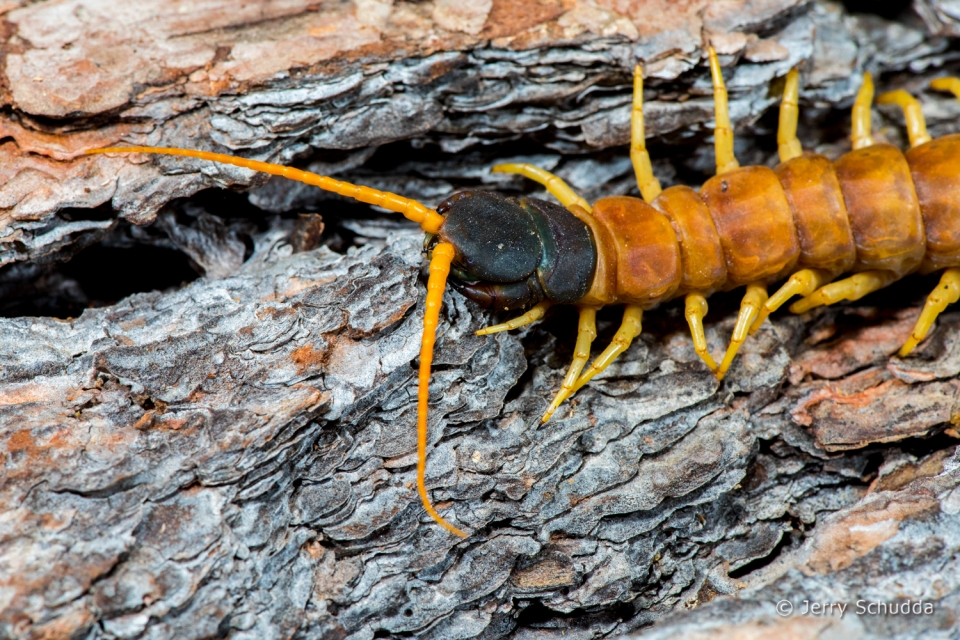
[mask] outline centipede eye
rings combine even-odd
[[[495,283],[517,282],[527,279],[540,263],[543,251],[541,241],[535,224],[529,213],[517,202],[489,192],[461,192],[447,199],[436,210],[445,216],[438,234],[439,241],[452,244],[456,248],[455,275],[469,275],[472,280]]]

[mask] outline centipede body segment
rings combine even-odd
[[[614,196],[589,204],[559,177],[531,164],[504,164],[492,170],[520,174],[543,185],[561,204],[530,198],[511,199],[487,192],[460,192],[433,210],[415,200],[283,166],[195,150],[141,147],[94,149],[90,153],[153,153],[193,157],[245,167],[294,179],[398,212],[419,224],[429,235],[430,266],[419,373],[417,488],[427,514],[454,535],[468,535],[436,512],[425,485],[430,370],[443,293],[448,280],[467,297],[498,310],[527,309],[519,318],[478,331],[480,335],[518,328],[541,319],[553,304],[574,304],[580,312],[573,362],[541,421],[546,422],[569,398],[625,351],[641,332],[644,313],[671,299],[682,298],[696,354],[722,380],[741,346],[772,313],[798,295],[790,310],[797,313],[844,300],[856,300],[912,273],[943,272],[900,355],[905,357],[925,338],[940,312],[960,298],[960,134],[930,139],[919,102],[902,89],[878,96],[877,101],[902,107],[911,148],[906,151],[872,140],[870,119],[874,88],[867,73],[852,109],[852,150],[835,160],[803,150],[796,136],[799,108],[799,72],[794,68],[786,77],[777,138],[780,165],[740,167],[735,156],[725,88],[718,57],[710,47],[709,62],[714,89],[716,174],[698,190],[683,185],[661,189],[645,146],[642,67],[635,66],[630,153],[641,198]],[[742,288],[745,292],[730,343],[718,365],[708,350],[703,325],[711,293]],[[612,341],[588,367],[599,308],[623,304],[623,321]],[[960,95],[960,78],[942,78],[930,86]]]

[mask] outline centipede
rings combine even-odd
[[[852,105],[851,150],[834,160],[803,149],[798,138],[800,72],[795,68],[787,73],[780,106],[777,138],[779,162],[776,166],[740,166],[736,158],[726,90],[718,55],[707,47],[714,101],[716,173],[698,189],[680,185],[662,189],[645,144],[642,64],[634,66],[630,155],[641,197],[609,196],[590,204],[558,176],[531,164],[499,164],[491,171],[524,176],[542,185],[557,202],[531,197],[506,197],[491,191],[470,190],[453,194],[433,209],[413,199],[281,165],[212,152],[178,148],[134,146],[91,149],[89,154],[140,153],[179,156],[238,166],[295,180],[400,214],[419,225],[426,234],[425,250],[429,266],[418,375],[417,490],[425,511],[442,527],[461,538],[469,535],[437,512],[425,485],[429,388],[439,316],[448,283],[470,300],[497,311],[523,311],[515,319],[479,330],[479,336],[518,328],[539,321],[552,305],[574,305],[579,313],[573,359],[559,389],[540,420],[546,423],[561,405],[620,356],[641,333],[644,312],[681,297],[696,355],[722,381],[742,344],[778,309],[799,295],[789,308],[793,314],[860,298],[911,274],[943,272],[898,355],[905,358],[927,335],[941,312],[960,298],[960,133],[931,139],[918,99],[901,89],[878,95],[876,103],[898,105],[903,111],[909,143],[907,151],[871,137],[872,78],[867,72]],[[718,365],[708,350],[703,326],[710,294],[743,288],[744,292],[728,347]],[[623,306],[622,321],[611,342],[589,365],[598,309],[609,306]],[[931,88],[960,96],[960,77],[934,79]]]

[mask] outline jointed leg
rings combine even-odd
[[[914,97],[904,90],[900,89],[882,94],[876,100],[877,104],[897,104],[903,109],[911,148],[930,141],[931,137],[927,131],[924,118],[920,104]]]
[[[596,375],[605,369],[623,352],[629,347],[635,337],[641,333],[643,309],[635,305],[627,305],[624,314],[621,326],[608,347],[594,361],[587,370],[576,381],[573,392],[578,390]]]
[[[775,311],[795,295],[808,296],[829,281],[829,273],[814,269],[804,269],[793,274],[788,281],[769,298],[749,331],[751,335],[755,333],[770,314]]]
[[[874,143],[871,137],[871,108],[874,92],[874,87],[871,74],[867,71],[864,75],[864,80],[859,90],[852,109],[852,119],[851,136],[853,149],[858,149],[870,146]]]
[[[506,163],[492,167],[491,172],[520,174],[543,185],[560,203],[566,207],[577,204],[588,212],[592,212],[592,207],[565,182],[559,177],[543,169],[527,163]]]
[[[717,170],[718,175],[740,167],[734,155],[733,132],[729,118],[728,101],[728,96],[717,55],[712,45],[709,49],[709,56],[715,106],[715,150]]]
[[[909,338],[899,351],[900,357],[905,357],[924,339],[938,316],[948,305],[957,302],[960,297],[960,268],[948,268],[944,273],[938,285],[929,295],[919,318]]]
[[[580,307],[578,333],[573,360],[559,391],[548,409],[542,418],[542,422],[546,422],[563,402],[573,394],[574,386],[589,357],[591,345],[596,336],[595,318],[598,309],[594,307]]]
[[[653,173],[650,158],[645,145],[645,135],[643,113],[643,73],[641,65],[637,64],[634,69],[634,84],[633,103],[631,117],[631,141],[630,156],[633,164],[638,186],[644,201],[651,202],[661,191],[661,185]]]
[[[778,143],[779,158],[783,163],[802,154],[802,147],[796,135],[799,113],[798,96],[799,72],[795,69],[788,71],[779,114]]]
[[[481,336],[514,329],[530,324],[541,319],[552,304],[550,301],[546,300],[533,307],[525,313],[507,322],[483,328],[475,332],[475,335]]]
[[[930,87],[939,91],[948,91],[954,94],[958,98],[960,98],[960,78],[956,77],[942,77],[934,80],[930,82]]]
[[[761,285],[752,284],[747,286],[747,291],[742,301],[740,310],[731,341],[720,365],[716,372],[717,378],[721,381],[731,365],[736,354],[748,335],[748,331],[759,314],[761,308],[766,302],[768,298],[766,288]]]
[[[699,293],[688,293],[685,298],[685,314],[690,330],[696,353],[714,374],[717,370],[717,366],[708,350],[703,325],[703,320],[708,311],[708,306],[705,297]]]
[[[792,313],[801,313],[818,306],[833,304],[842,300],[855,301],[868,294],[884,287],[896,280],[898,276],[888,271],[874,270],[859,273],[839,281],[831,283],[821,287],[812,294],[796,302],[789,308]]]

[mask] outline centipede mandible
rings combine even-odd
[[[574,356],[561,385],[541,420],[546,423],[562,404],[627,350],[641,332],[644,313],[680,297],[696,354],[722,381],[742,344],[777,310],[799,295],[788,309],[794,313],[858,299],[913,273],[943,273],[899,353],[905,358],[926,337],[942,310],[960,298],[960,133],[931,140],[918,100],[902,89],[878,95],[876,103],[898,105],[903,111],[910,146],[906,151],[871,139],[872,78],[867,72],[852,107],[851,151],[834,160],[802,149],[797,135],[800,74],[796,68],[788,72],[781,102],[777,140],[780,163],[775,166],[740,166],[736,158],[726,90],[718,58],[712,47],[708,50],[714,97],[716,174],[697,189],[687,186],[660,187],[645,144],[642,64],[634,67],[630,154],[641,197],[608,196],[589,204],[558,176],[531,164],[500,164],[491,171],[519,174],[541,184],[558,202],[529,197],[513,198],[486,191],[464,191],[452,195],[434,209],[410,198],[276,164],[198,150],[137,146],[94,149],[87,153],[144,153],[189,157],[242,167],[295,180],[404,215],[425,230],[429,267],[418,378],[418,492],[425,509],[438,524],[459,537],[469,535],[437,513],[425,485],[429,388],[435,339],[447,283],[475,302],[498,311],[523,311],[518,318],[477,331],[480,336],[518,328],[539,321],[552,305],[574,305],[580,314]],[[703,329],[710,294],[737,289],[745,290],[730,342],[718,364],[709,351]],[[622,305],[624,319],[612,340],[588,367],[599,308]],[[931,82],[932,88],[960,95],[959,78],[942,78]]]

